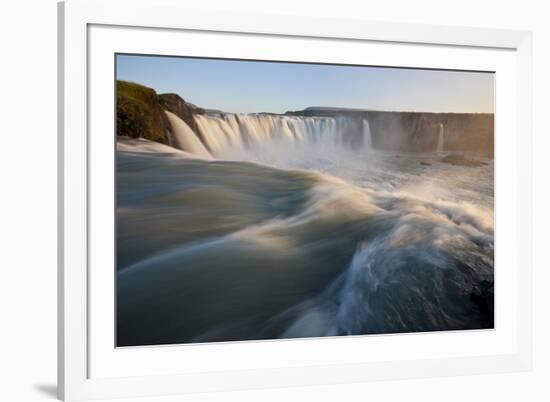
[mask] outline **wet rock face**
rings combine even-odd
[[[193,117],[194,114],[204,114],[204,109],[199,108],[184,101],[179,95],[172,93],[168,93],[166,94],[159,94],[159,100],[160,104],[164,109],[173,113],[182,119],[191,129],[197,133],[199,131],[195,121]]]

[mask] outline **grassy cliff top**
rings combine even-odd
[[[172,112],[182,119],[191,129],[198,133],[198,129],[192,115],[205,113],[203,109],[187,103],[177,94],[159,94],[153,89],[137,83],[117,79],[116,87],[117,97],[117,135],[135,138],[142,138],[166,144],[168,143],[168,133],[172,130],[165,114],[165,110]]]
[[[153,89],[137,83],[126,81],[121,80],[117,80],[117,95],[121,95],[129,97],[144,102],[148,102],[152,100],[157,100],[158,96],[155,90]]]
[[[162,143],[168,143],[167,130],[169,130],[169,124],[161,106],[160,107],[159,97],[156,92],[152,89],[136,83],[125,81],[117,81],[117,136],[127,136],[133,138],[143,138]]]

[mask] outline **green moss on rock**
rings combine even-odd
[[[169,123],[160,104],[159,97],[153,89],[135,83],[124,81],[117,81],[117,136],[128,136],[132,138],[144,138],[149,140],[167,144],[168,140],[167,133],[170,129]]]

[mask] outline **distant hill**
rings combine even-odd
[[[347,131],[352,131],[355,136],[363,138],[364,127],[368,127],[373,148],[409,152],[431,152],[438,149],[438,143],[442,142],[442,151],[471,152],[482,152],[492,156],[494,151],[494,115],[479,113],[444,113],[381,111],[347,108],[314,106],[302,110],[285,112],[285,116],[308,117],[344,117],[348,119]],[[136,83],[124,81],[117,81],[117,135],[135,138],[143,138],[169,145],[169,135],[172,129],[164,111],[170,111],[184,121],[207,147],[204,135],[198,127],[194,117],[199,114],[214,115],[225,115],[222,110],[204,109],[186,101],[175,93],[157,94],[155,90]],[[270,113],[255,114],[261,115]]]

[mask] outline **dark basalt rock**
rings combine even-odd
[[[476,286],[472,290],[470,294],[470,298],[479,308],[483,318],[489,327],[494,327],[494,281],[483,280]]]

